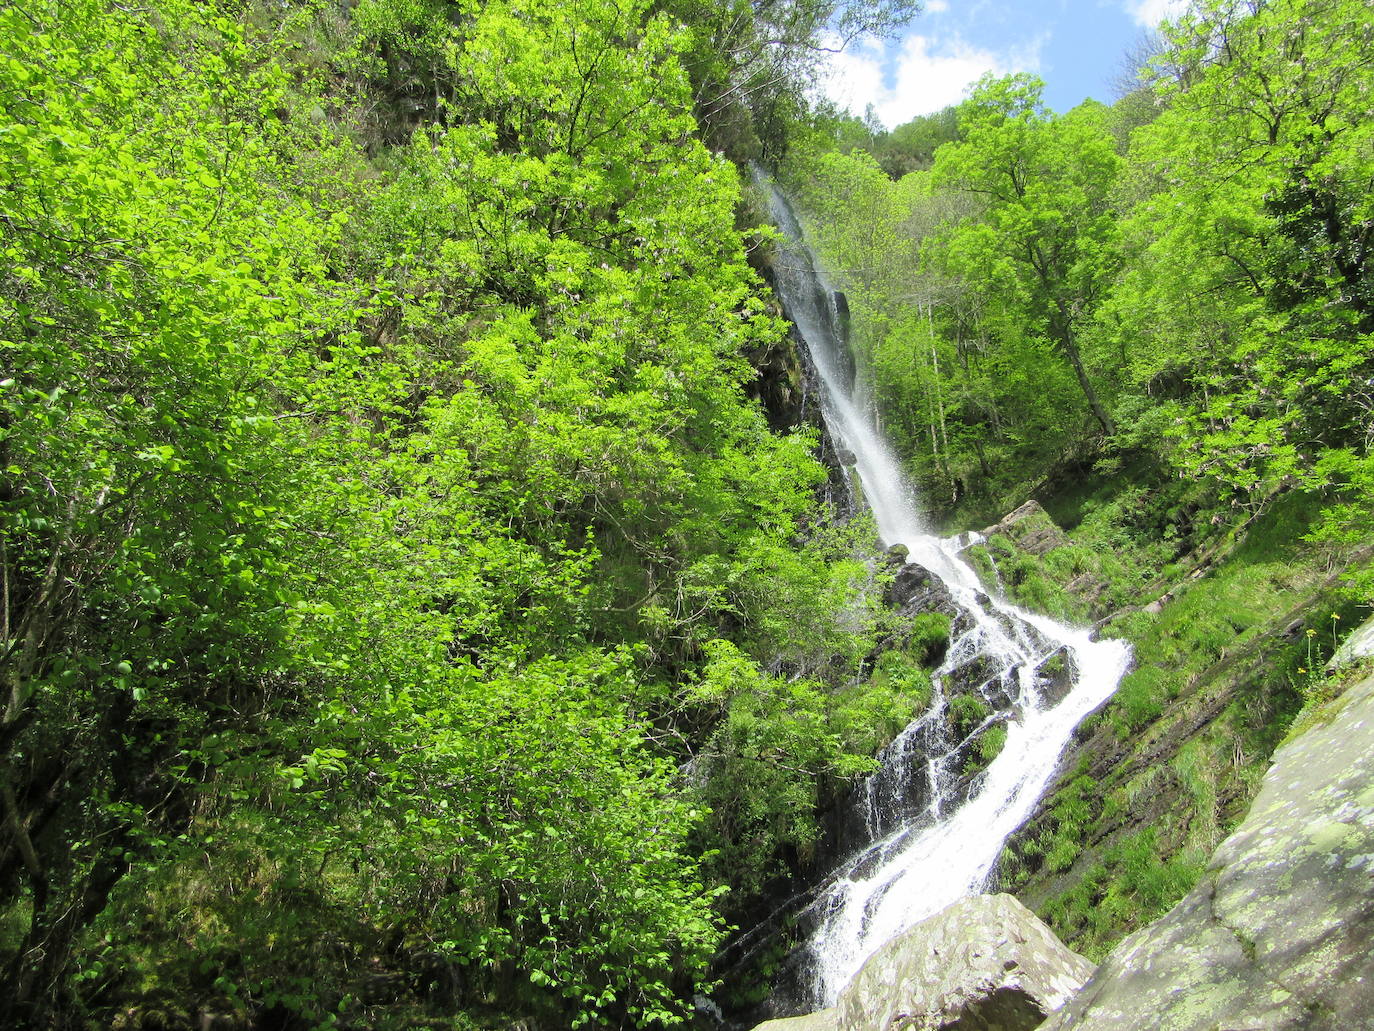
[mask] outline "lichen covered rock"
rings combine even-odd
[[[1090,976],[1094,967],[1086,959],[1069,951],[1035,915],[1010,895],[987,895],[965,898],[921,922],[880,949],[864,966],[842,993],[836,1007],[839,1027],[845,1031],[926,1031],[937,1029],[995,1027],[1013,1031],[1035,1028],[1045,1016],[1063,1004]],[[994,1016],[1002,1023],[987,1023]]]
[[[1201,1031],[1224,1027],[1274,1031],[1354,1031],[1374,1028],[1374,811],[1374,678],[1351,689],[1336,704],[1340,709],[1281,747],[1246,820],[1217,850],[1201,883],[1168,914],[1119,943],[1081,994],[1045,1025],[1043,1031],[1125,1031],[1148,1027],[1160,1031]]]
[[[1374,658],[1374,617],[1364,623],[1345,639],[1326,665],[1327,672],[1332,673]]]
[[[758,1025],[758,1031],[1030,1031],[1071,996],[1093,972],[1092,963],[1067,949],[1037,917],[1008,894],[968,897],[927,918],[885,945],[867,961],[830,1010]]]
[[[756,1026],[754,1031],[837,1031],[835,1008],[828,1008],[817,1012],[800,1016],[789,1017],[770,1020]]]
[[[995,525],[986,528],[981,532],[984,539],[1004,535],[1021,550],[1032,555],[1040,556],[1068,542],[1062,530],[1056,525],[1038,502],[1030,500],[1006,515]]]

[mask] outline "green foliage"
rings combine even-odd
[[[927,169],[933,164],[936,151],[941,145],[961,140],[961,132],[957,107],[952,106],[930,115],[920,116],[897,127],[875,140],[873,150],[878,162],[893,179],[899,179],[909,172]]]
[[[1000,493],[1029,467],[1044,468],[1086,437],[1083,404],[1102,432],[1115,427],[1099,394],[1116,360],[1096,348],[1092,319],[1119,262],[1112,190],[1121,166],[1105,109],[1089,104],[1059,119],[1042,110],[1038,80],[985,80],[958,113],[958,133],[942,133],[930,172],[912,172],[894,184],[867,152],[797,154],[791,175],[814,222],[822,256],[844,283],[854,317],[856,351],[885,414],[885,424],[921,486],[928,506],[942,513],[967,505],[1001,505]]]
[[[1157,121],[1138,130],[1132,142],[1133,186],[1142,196],[1123,229],[1134,257],[1120,283],[1114,314],[1130,347],[1132,380],[1151,395],[1178,398],[1169,434],[1179,442],[1178,462],[1192,475],[1209,475],[1250,508],[1260,507],[1276,486],[1300,479],[1335,501],[1318,533],[1333,541],[1354,530],[1360,518],[1349,506],[1366,495],[1357,470],[1367,452],[1368,405],[1359,384],[1368,376],[1371,280],[1364,238],[1368,230],[1370,43],[1364,6],[1339,0],[1295,0],[1240,9],[1227,5],[1204,6],[1173,33],[1167,62],[1180,73],[1158,76],[1155,92],[1168,105]]]
[[[1017,551],[1001,562],[998,567],[1007,597],[1031,611],[1042,612],[1057,618],[1073,621],[1082,617],[1082,607],[1066,594],[1062,586],[1067,579],[1048,568],[1050,563]],[[1051,556],[1068,549],[1057,549]]]
[[[952,522],[995,517],[1036,489],[1042,498],[1090,464],[1149,461],[1252,514],[1294,482],[1319,495],[1325,514],[1313,529],[1314,540],[1350,551],[1369,536],[1369,335],[1374,328],[1374,282],[1369,263],[1371,45],[1365,7],[1355,0],[1286,0],[1262,5],[1203,4],[1171,29],[1143,87],[1109,111],[1091,103],[1058,117],[1040,106],[1040,83],[1027,77],[984,80],[958,110],[957,134],[918,122],[907,131],[933,143],[931,168],[914,161],[894,183],[880,165],[898,133],[832,141],[830,153],[794,152],[792,170],[822,253],[849,294],[859,363],[884,413],[884,424],[935,515]]]
[[[1205,860],[1247,810],[1272,752],[1304,710],[1318,714],[1328,678],[1319,674],[1320,690],[1313,690],[1311,674],[1338,641],[1336,629],[1359,620],[1362,608],[1330,592],[1326,557],[1302,541],[1314,512],[1308,500],[1294,494],[1274,504],[1207,575],[1166,580],[1175,595],[1159,612],[1133,611],[1112,621],[1108,631],[1131,640],[1137,663],[1093,726],[1081,728],[1091,736],[1076,773],[1060,782],[1040,816],[1007,847],[1001,867],[1002,887],[1030,898],[1063,938],[1085,954],[1101,956],[1132,929],[1166,910],[1201,877]],[[1088,528],[1094,536],[1104,532],[1101,524]]]
[[[1123,739],[1160,716],[1168,699],[1178,694],[1178,676],[1151,664],[1134,670],[1125,677],[1112,700],[1110,715],[1118,736]]]
[[[984,544],[978,544],[965,549],[962,556],[975,572],[984,586],[990,589],[999,589],[1000,575],[997,566],[997,561],[994,557],[991,548]]]
[[[939,148],[932,181],[974,195],[980,204],[975,219],[951,227],[938,245],[938,262],[972,288],[995,299],[998,320],[1012,323],[1004,329],[1048,346],[1044,358],[1066,361],[1090,410],[1105,434],[1115,431],[1083,357],[1080,339],[1116,268],[1115,215],[1108,200],[1121,164],[1112,143],[1105,108],[1087,103],[1059,120],[1049,117],[1040,106],[1041,83],[1034,79],[983,79],[959,113],[964,140]]]
[[[935,668],[942,662],[949,645],[952,621],[948,614],[937,612],[921,612],[910,620],[905,647],[907,652],[914,657],[925,667]]]
[[[1076,948],[1091,959],[1099,960],[1107,953],[1123,931],[1142,927],[1164,914],[1191,889],[1205,870],[1205,855],[1193,851],[1167,858],[1162,857],[1154,828],[1146,828],[1113,844],[1072,889],[1050,900],[1044,907],[1045,918],[1069,935]]]
[[[946,720],[956,740],[960,740],[969,736],[991,715],[992,711],[988,703],[976,694],[960,694],[949,700],[946,716]]]
[[[1098,786],[1092,778],[1081,772],[1055,794],[1051,802],[1050,812],[1054,827],[1053,834],[1047,839],[1041,839],[1036,843],[1035,852],[1043,856],[1049,870],[1057,872],[1068,870],[1083,849],[1092,811],[1092,800],[1096,797]]]
[[[1072,501],[1075,540],[1034,562],[1014,549],[996,556],[1012,595],[1040,609],[1079,614],[1060,587],[1080,575],[1106,580],[1109,609],[1175,583],[1189,551],[1254,512],[1267,512],[1223,572],[1195,582],[1160,613],[1123,616],[1142,663],[1102,718],[1127,741],[1211,696],[1203,666],[1241,661],[1267,614],[1308,588],[1327,552],[1293,553],[1297,533],[1338,554],[1367,543],[1374,479],[1369,453],[1369,35],[1356,0],[1286,0],[1243,10],[1205,6],[1174,33],[1153,86],[1157,119],[1086,105],[1060,118],[1042,109],[1034,80],[985,80],[965,106],[892,131],[807,110],[801,91],[824,30],[882,34],[912,14],[909,3],[489,3],[371,0],[347,6],[159,2],[143,8],[43,0],[0,10],[0,491],[0,816],[0,954],[13,976],[0,1015],[14,1026],[109,1024],[117,1010],[191,1022],[193,1005],[375,1027],[475,1022],[656,1026],[680,1022],[723,935],[723,915],[808,861],[818,813],[930,697],[929,672],[949,642],[945,616],[886,626],[879,576],[856,560],[873,528],[824,529],[810,435],[774,435],[746,396],[748,361],[784,340],[746,260],[739,174],[696,136],[738,155],[787,153],[821,249],[850,296],[859,365],[930,508],[940,514],[984,512],[1092,470]],[[1098,857],[1060,916],[1097,944],[1178,894],[1312,687],[1303,638],[1276,649],[1276,672],[1211,716],[1220,729],[1167,767],[1187,805]],[[1090,784],[1063,793],[1035,847],[1060,871],[1102,813],[1134,813],[1149,792],[1134,780],[1085,812]],[[967,737],[990,715],[977,697],[950,702],[951,732]],[[979,734],[971,762],[991,762],[1006,732],[997,724]],[[1129,472],[1139,488],[1112,496],[1101,485]]]
[[[774,879],[795,873],[810,861],[820,832],[815,817],[822,804],[851,785],[856,777],[874,770],[873,756],[930,703],[932,688],[928,670],[901,651],[884,651],[867,681],[828,693],[817,682],[768,676],[727,640],[708,643],[709,661],[690,690],[691,701],[719,709],[724,715],[701,752],[692,761],[692,774],[710,811],[704,831],[717,852],[707,865],[717,878],[742,889],[741,904],[753,893],[765,890]]]
[[[815,118],[808,97],[825,55],[864,39],[882,39],[892,36],[918,12],[915,0],[754,0],[717,3],[704,0],[660,0],[653,6],[687,28],[681,47],[681,60],[691,79],[696,113],[708,142],[737,161],[781,159],[795,139],[839,119]]]
[[[747,893],[761,890],[768,879],[786,873],[784,852],[804,859],[818,838],[814,815],[819,803],[823,773],[845,776],[867,771],[872,765],[865,757],[846,752],[830,718],[829,696],[815,684],[766,676],[726,641],[717,641],[708,650],[712,657],[704,674],[699,697],[715,701],[725,714],[702,754],[696,758],[694,775],[703,783],[703,797],[710,808],[710,837],[720,848],[711,868],[721,880],[739,884]]]
[[[998,723],[989,727],[976,738],[974,750],[965,763],[964,772],[971,773],[986,768],[1001,752],[1005,745],[1008,731],[1005,723]]]
[[[108,1023],[114,1007],[217,1006],[322,1025],[413,1026],[492,1006],[560,1026],[680,1023],[723,934],[719,896],[700,865],[728,820],[804,849],[819,778],[840,782],[867,768],[876,714],[919,702],[919,676],[845,698],[815,680],[764,676],[756,657],[842,680],[858,672],[879,624],[872,574],[849,556],[855,536],[822,531],[812,492],[823,476],[806,435],[775,436],[743,391],[753,372],[741,355],[778,342],[735,224],[738,175],[697,140],[683,32],[645,4],[460,4],[367,0],[346,13],[313,5],[219,6],[171,0],[131,12],[84,0],[0,11],[0,164],[7,170],[0,255],[0,567],[3,577],[0,803],[20,833],[0,851],[1,946],[15,979],[0,1009],[9,1024]],[[707,815],[678,763],[696,749],[749,769],[773,809]]]

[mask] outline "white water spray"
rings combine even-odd
[[[962,614],[944,663],[936,675],[933,704],[880,755],[881,765],[859,792],[872,842],[835,872],[810,907],[818,922],[808,945],[814,1002],[827,1006],[877,948],[915,923],[983,887],[1008,836],[1028,818],[1046,788],[1077,723],[1111,695],[1130,662],[1124,641],[1092,641],[1087,631],[1070,628],[986,594],[972,569],[958,556],[967,540],[936,538],[921,525],[899,467],[842,375],[843,358],[832,292],[818,272],[795,217],[777,189],[766,182],[774,218],[788,240],[780,248],[776,285],[823,381],[822,413],[835,443],[853,453],[863,493],[885,544],[906,544],[909,562],[917,563],[942,580]],[[1007,741],[995,760],[970,784],[961,784],[956,758],[960,742],[948,740],[942,684],[960,669],[977,669],[981,694],[1011,703],[993,718],[1006,720]],[[1055,654],[1066,656],[1074,673],[1072,688],[1056,703],[1044,697],[1038,669]],[[914,784],[920,787],[921,808],[903,812],[900,802]]]

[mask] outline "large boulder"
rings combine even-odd
[[[886,944],[869,959],[841,993],[835,1007],[806,1016],[772,1021],[760,1025],[755,1031],[995,1031],[1032,1031],[1090,977],[1093,964],[1067,949],[1037,917],[1008,894],[968,897],[933,915]]]
[[[959,610],[949,590],[936,574],[915,562],[906,562],[896,573],[886,592],[886,602],[908,614],[931,611],[937,611],[952,615],[957,614]]]
[[[1056,525],[1038,502],[1030,500],[1006,515],[996,524],[981,531],[983,537],[1005,536],[1023,551],[1033,555],[1040,556],[1066,543],[1067,539],[1061,529]]]
[[[811,1014],[770,1020],[756,1026],[754,1031],[837,1031],[835,1008],[828,1008]]]
[[[1081,994],[1045,1025],[1042,1031],[1210,1031],[1218,1028],[1269,1031],[1355,1031],[1374,1029],[1374,756],[1374,681],[1374,677],[1350,689],[1320,720],[1279,749],[1247,818],[1216,852],[1201,883],[1168,914],[1119,943]]]
[[[968,897],[933,915],[883,946],[862,968],[840,996],[836,1007],[839,1027],[845,1031],[931,1031],[935,1029],[1030,1031],[1075,993],[1094,971],[1091,963],[1066,948],[1048,927],[1012,896],[1001,894]]]

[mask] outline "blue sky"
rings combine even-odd
[[[1108,103],[1116,98],[1111,79],[1121,70],[1124,54],[1163,18],[1179,12],[1182,0],[929,0],[900,38],[885,45],[861,44],[834,58],[819,85],[824,93],[859,115],[870,103],[888,129],[961,100],[967,87],[985,73],[1032,72],[1046,81],[1045,102],[1061,114],[1090,96]]]

